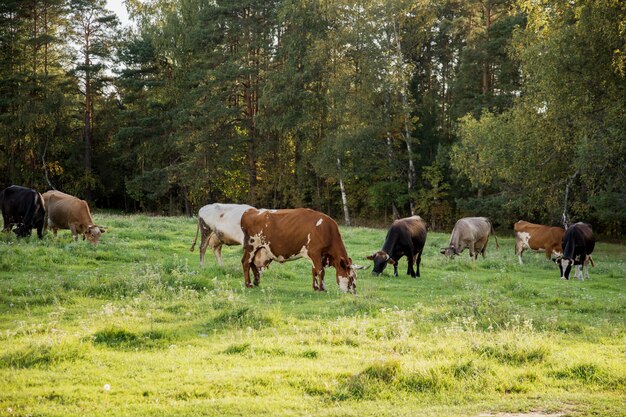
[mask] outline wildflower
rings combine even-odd
[[[105,384],[104,387],[103,387],[106,392],[110,391],[111,387],[110,384]]]

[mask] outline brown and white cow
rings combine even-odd
[[[52,228],[55,238],[59,229],[70,229],[75,241],[80,234],[94,245],[98,244],[102,233],[105,233],[105,227],[96,225],[91,215],[87,202],[78,198],[53,189],[43,194],[44,199],[47,211],[47,227]]]
[[[214,203],[202,207],[199,211],[196,235],[190,251],[194,250],[198,235],[198,231],[201,231],[200,260],[200,265],[204,267],[204,260],[207,247],[211,247],[215,255],[219,266],[223,266],[221,250],[223,244],[230,245],[242,245],[244,236],[241,226],[241,217],[245,211],[254,207],[243,204],[230,204]]]
[[[324,280],[324,266],[333,266],[336,271],[336,280],[341,290],[345,292],[356,293],[356,269],[364,268],[353,264],[347,253],[336,222],[325,214],[306,208],[275,210],[258,210],[253,208],[246,210],[241,219],[241,225],[244,235],[244,252],[242,263],[246,286],[251,288],[250,273],[251,268],[254,275],[254,286],[258,286],[260,279],[260,269],[266,267],[271,261],[286,262],[304,257],[309,259],[313,265],[312,270],[312,286],[315,291],[325,291]]]
[[[484,257],[490,233],[493,234],[496,242],[496,247],[500,248],[490,220],[484,217],[467,217],[457,221],[452,232],[448,247],[441,249],[440,253],[448,257],[452,258],[456,255],[460,255],[465,248],[469,248],[469,254],[472,259],[476,260],[480,253]]]
[[[516,243],[515,252],[518,257],[520,265],[523,264],[522,257],[523,251],[527,249],[540,252],[545,252],[547,261],[549,261],[553,253],[557,256],[561,256],[563,252],[562,243],[565,229],[561,228],[530,223],[526,221],[520,220],[514,224],[515,241]]]

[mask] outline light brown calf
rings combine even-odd
[[[47,218],[46,227],[52,228],[55,238],[59,229],[70,229],[75,241],[80,234],[94,245],[98,245],[101,234],[105,232],[104,227],[95,224],[91,215],[87,202],[71,195],[63,193],[59,191],[51,190],[43,194],[47,210]]]

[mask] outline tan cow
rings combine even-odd
[[[467,217],[458,220],[453,229],[448,247],[441,249],[440,253],[448,257],[452,258],[456,255],[460,255],[465,248],[469,248],[469,254],[471,259],[476,260],[480,253],[484,257],[490,233],[493,234],[496,243],[496,247],[500,248],[491,222],[488,218],[482,217]]]
[[[47,227],[52,228],[55,238],[59,229],[70,229],[75,241],[81,235],[94,245],[98,245],[101,234],[105,232],[104,227],[96,225],[91,215],[87,202],[76,197],[54,190],[50,190],[43,194],[47,210]]]
[[[540,252],[545,251],[546,258],[549,262],[553,253],[557,256],[563,255],[562,243],[565,232],[565,228],[548,226],[530,223],[526,221],[521,220],[514,224],[514,229],[516,245],[515,252],[518,257],[520,265],[523,264],[522,259],[523,252],[528,249]]]
[[[304,257],[309,259],[313,265],[312,269],[313,289],[317,291],[325,291],[324,280],[324,267],[333,266],[336,271],[336,279],[341,291],[356,293],[356,269],[364,268],[353,264],[347,253],[336,222],[325,214],[310,209],[258,210],[253,208],[245,211],[241,219],[241,225],[244,235],[244,252],[242,263],[246,287],[253,287],[250,278],[250,268],[254,275],[254,286],[258,285],[260,280],[260,270],[268,266],[271,261],[286,262]]]

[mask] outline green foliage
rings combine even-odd
[[[136,26],[119,31],[103,0],[55,0],[20,2],[4,1],[0,14],[0,186],[16,183],[43,191],[53,187],[88,199],[96,207],[163,214],[192,214],[208,202],[243,202],[264,207],[311,207],[336,217],[344,211],[340,182],[351,217],[359,224],[387,224],[396,213],[405,217],[412,209],[438,231],[453,225],[459,214],[488,215],[503,226],[521,218],[554,225],[560,221],[567,182],[578,172],[569,189],[569,219],[591,222],[598,233],[624,234],[625,144],[624,5],[613,0],[583,2],[490,0],[413,2],[409,1],[281,0],[126,2]]]

